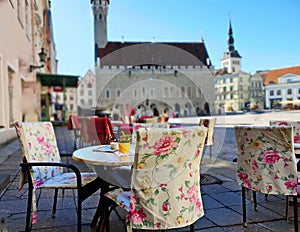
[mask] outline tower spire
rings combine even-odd
[[[229,13],[229,22],[228,35],[227,44],[228,46],[226,52],[225,51],[222,60],[222,68],[227,70],[229,73],[236,72],[237,72],[241,70],[241,57],[238,52],[239,51],[235,50],[234,43],[233,32],[232,28],[230,12]]]
[[[231,23],[231,18],[229,18],[229,22],[228,37],[228,41],[227,39],[228,45],[228,51],[234,51],[234,41],[232,28]]]

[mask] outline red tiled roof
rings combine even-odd
[[[215,72],[216,77],[217,75],[221,75],[228,74],[228,73],[227,69],[220,69]]]
[[[155,64],[160,65],[200,65],[200,62],[206,66],[211,66],[208,62],[209,57],[205,46],[203,42],[184,42],[180,43],[176,42],[156,43],[130,42],[108,42],[105,48],[98,48],[98,57],[100,57],[101,66],[108,65],[126,65],[130,66],[139,65]]]
[[[264,83],[265,85],[269,85],[271,81],[272,82],[276,83],[278,82],[278,78],[284,75],[289,73],[296,74],[300,75],[300,66],[293,66],[291,67],[283,68],[270,70],[267,75]]]

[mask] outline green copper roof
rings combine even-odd
[[[52,87],[57,86],[68,87],[72,87],[76,88],[78,84],[78,80],[79,76],[68,75],[52,74],[37,73],[37,79],[41,82],[42,86],[48,86]]]

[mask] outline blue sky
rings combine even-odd
[[[156,42],[197,42],[203,37],[214,68],[220,68],[221,59],[224,52],[227,48],[228,24],[230,12],[236,48],[242,57],[242,70],[248,72],[300,65],[300,0],[250,0],[246,1],[230,0],[191,0],[187,1],[171,0],[110,0],[108,19],[108,41],[121,41],[121,37],[124,36],[125,41],[141,41],[150,42],[153,36]],[[58,73],[65,74],[84,75],[88,69],[94,67],[94,47],[93,20],[90,0],[52,0],[51,7],[54,31],[54,39],[56,44],[58,64]]]

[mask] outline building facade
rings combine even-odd
[[[291,73],[287,73],[283,75],[278,77],[278,79],[277,83],[272,83],[266,86],[265,87],[265,96],[266,108],[269,109],[277,108],[290,109],[300,109],[300,74]]]
[[[49,39],[52,35],[51,26],[51,18],[50,5],[48,0],[42,0],[38,1],[30,0],[10,0],[8,1],[1,1],[0,6],[0,32],[1,36],[0,51],[0,106],[1,110],[0,115],[0,143],[3,143],[15,137],[15,132],[13,126],[14,122],[23,120],[25,114],[40,114],[40,97],[42,90],[36,79],[36,72],[52,72],[55,67],[52,63],[55,56],[55,48],[54,41]],[[41,55],[42,47],[46,53],[44,63],[40,62],[39,52]]]
[[[265,108],[265,98],[263,82],[263,78],[259,73],[255,73],[251,75],[250,80],[250,110],[260,110]]]
[[[216,75],[215,80],[216,108],[218,114],[222,114],[226,112],[234,112],[241,111],[245,108],[250,107],[250,74],[242,72],[238,72],[236,73],[232,73],[220,75]]]
[[[94,109],[96,105],[96,99],[97,101],[96,94],[96,78],[94,73],[92,70],[88,70],[84,77],[80,79],[78,86],[76,96],[77,94],[77,99],[76,101],[78,114],[81,115],[89,115],[93,114],[92,109]]]
[[[102,108],[111,111],[114,119],[118,120],[122,117],[129,115],[132,108],[136,108],[140,105],[147,107],[155,106],[161,115],[165,109],[182,117],[201,115],[213,114],[214,112],[214,69],[210,62],[204,43],[153,43],[131,42],[108,42],[106,47],[98,50],[100,63],[96,70],[96,81],[97,103],[96,108]]]
[[[143,105],[146,107],[155,106],[161,113],[166,109],[176,113],[181,116],[193,116],[214,113],[214,68],[211,63],[203,41],[195,43],[167,43],[127,42],[107,42],[107,18],[109,1],[105,0],[91,0],[94,17],[95,55],[96,97],[96,101],[92,108],[110,111],[114,119],[118,120],[122,117],[128,116],[133,108]]]

